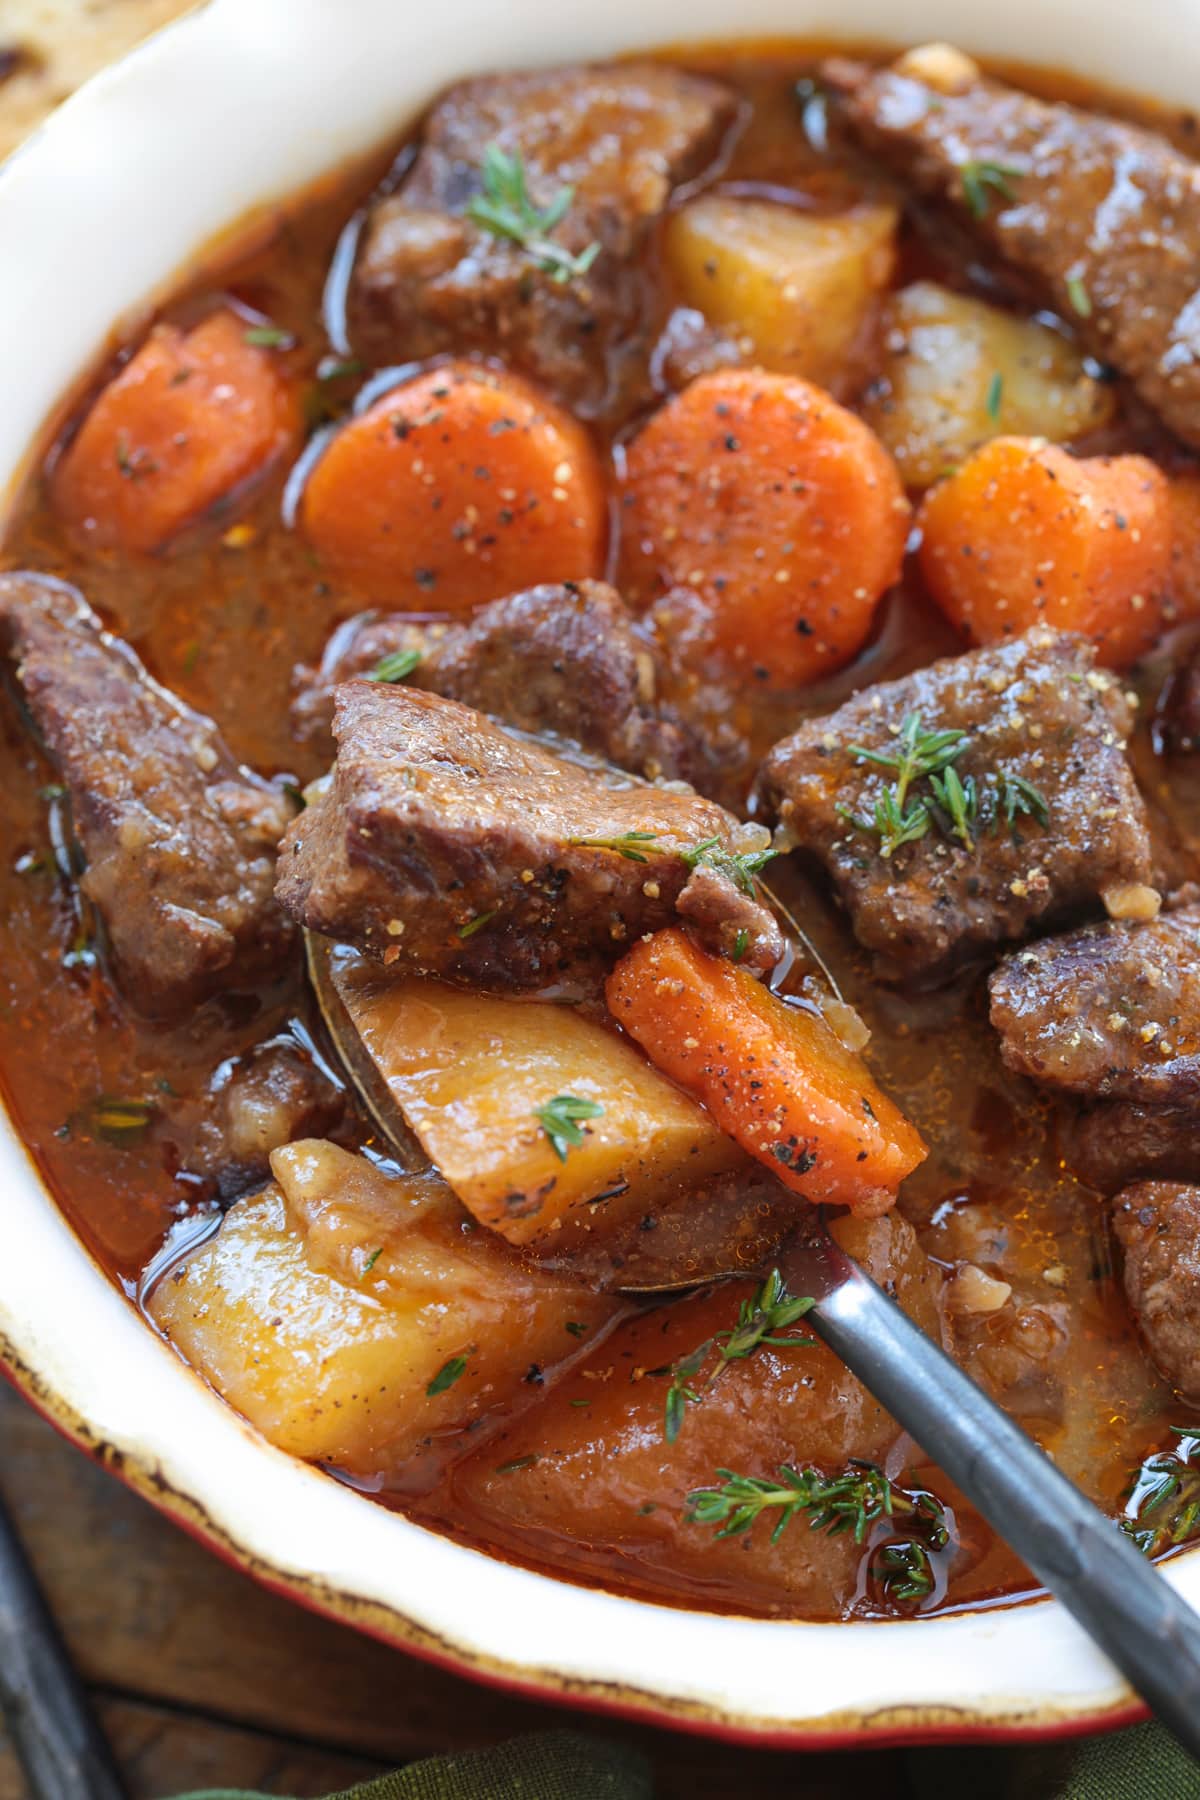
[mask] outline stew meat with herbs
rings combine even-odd
[[[836,1236],[1150,1554],[1194,1537],[1200,1498],[1200,189],[1194,121],[928,46],[877,63],[771,45],[468,80],[441,97],[399,150],[301,197],[107,356],[15,508],[0,573],[5,859],[0,874],[0,1068],[7,1105],[68,1217],[156,1331],[271,1441],[435,1528],[545,1569],[682,1604],[819,1618],[925,1612],[1030,1592],[1027,1572],[806,1326],[793,1244],[820,1203]]]

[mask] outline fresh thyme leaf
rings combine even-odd
[[[870,1574],[884,1598],[899,1602],[919,1602],[931,1594],[935,1585],[933,1570],[929,1551],[923,1544],[910,1540],[894,1540],[880,1546],[871,1559]]]
[[[763,1512],[778,1510],[779,1516],[770,1539],[775,1543],[797,1514],[806,1515],[810,1529],[826,1531],[830,1536],[851,1532],[857,1545],[863,1543],[870,1529],[881,1520],[902,1513],[920,1524],[923,1537],[931,1548],[943,1548],[950,1541],[943,1509],[934,1495],[923,1492],[913,1495],[890,1481],[876,1464],[852,1459],[841,1474],[829,1478],[812,1466],[800,1469],[785,1464],[778,1469],[778,1480],[743,1475],[721,1468],[722,1486],[694,1491],[687,1496],[687,1521],[715,1526],[718,1539],[747,1533]]]
[[[876,801],[873,817],[866,820],[842,805],[837,808],[838,814],[857,829],[865,833],[877,835],[880,840],[880,854],[886,860],[905,843],[916,841],[923,837],[929,829],[930,815],[926,805],[919,801],[906,811],[902,811],[897,802],[894,789],[888,787]]]
[[[596,240],[576,255],[548,235],[562,223],[574,200],[574,187],[564,185],[546,208],[538,210],[529,194],[525,166],[520,152],[507,152],[493,142],[484,151],[481,171],[483,191],[471,199],[466,208],[466,216],[480,227],[519,246],[551,278],[562,285],[587,273],[602,248]]]
[[[363,1267],[363,1274],[369,1274],[378,1260],[382,1252],[382,1245],[373,1249]]]
[[[583,1146],[585,1139],[580,1122],[603,1116],[604,1107],[596,1101],[569,1094],[564,1094],[555,1097],[534,1112],[558,1160],[565,1163],[570,1148]]]
[[[569,845],[612,850],[626,860],[644,864],[649,860],[639,846],[657,841],[658,832],[634,830],[610,838],[587,838],[573,837],[568,839]]]
[[[446,1391],[460,1379],[467,1368],[467,1355],[459,1355],[449,1359],[427,1385],[426,1391],[427,1397],[435,1397]]]
[[[978,220],[987,216],[992,194],[1008,202],[1015,200],[1016,196],[1010,184],[1024,172],[1013,166],[987,160],[970,160],[963,164],[959,171],[963,195],[972,216]]]
[[[352,358],[348,359],[326,358],[318,365],[316,373],[319,382],[328,383],[360,374],[364,371],[365,365],[360,359]]]
[[[993,375],[989,384],[986,401],[986,408],[988,415],[994,423],[999,421],[1001,409],[1003,401],[1004,381],[1003,375],[997,370]]]
[[[295,782],[285,781],[282,785],[284,794],[291,800],[297,811],[303,811],[307,809],[307,801],[303,790]]]
[[[464,941],[472,937],[485,926],[495,915],[495,909],[477,914],[458,929],[457,936]]]
[[[701,866],[709,867],[729,878],[740,891],[752,897],[756,894],[756,876],[779,852],[771,846],[761,850],[736,853],[727,850],[718,838],[712,837],[682,852],[682,860],[693,870]]]
[[[278,348],[291,348],[295,342],[293,335],[279,325],[267,324],[250,326],[243,333],[245,343],[255,347]]]
[[[1178,1441],[1173,1449],[1159,1451],[1147,1456],[1134,1472],[1125,1492],[1124,1516],[1118,1525],[1146,1555],[1155,1555],[1200,1537],[1200,1429],[1172,1428]]]
[[[738,929],[735,938],[732,953],[732,962],[737,963],[743,960],[749,946],[749,931],[743,927]]]
[[[866,763],[896,772],[894,792],[898,809],[903,811],[910,787],[923,777],[940,772],[951,764],[964,750],[967,733],[960,729],[924,731],[920,712],[906,714],[897,735],[895,751],[880,751],[857,744],[848,745],[848,752],[859,764]]]
[[[573,1336],[579,1338],[587,1333],[588,1327],[586,1323],[570,1320],[565,1322],[566,1331]]]
[[[519,1471],[532,1466],[539,1460],[537,1453],[517,1458],[497,1466],[495,1472],[503,1474]]]
[[[1043,828],[1048,827],[1050,815],[1047,801],[1038,789],[1022,777],[1001,770],[999,778],[1000,788],[1000,804],[1007,822],[1011,828],[1018,816],[1031,816]]]
[[[942,775],[931,774],[928,779],[937,805],[948,822],[950,829],[943,834],[958,837],[969,851],[974,849],[972,830],[978,815],[978,795],[974,777],[968,776],[964,784],[953,765],[947,767]],[[935,812],[935,822],[942,825]]]
[[[683,1424],[687,1403],[697,1403],[729,1363],[747,1358],[763,1344],[786,1348],[812,1347],[813,1338],[775,1335],[796,1322],[815,1305],[811,1298],[796,1298],[788,1293],[778,1269],[773,1269],[752,1299],[741,1302],[735,1327],[719,1332],[662,1372],[672,1376],[665,1403],[664,1433],[667,1443],[674,1443]],[[715,1350],[716,1360],[700,1390],[691,1385]]]
[[[422,660],[422,653],[420,649],[410,648],[389,653],[382,658],[369,673],[367,678],[373,681],[388,684],[394,684],[404,681],[415,670]]]
[[[125,1147],[136,1143],[145,1135],[155,1116],[155,1108],[152,1103],[140,1100],[115,1097],[100,1097],[87,1111],[87,1122],[91,1129],[105,1141],[119,1147]]]
[[[1090,317],[1092,310],[1091,298],[1081,277],[1073,274],[1066,282],[1067,297],[1074,312],[1081,318]]]

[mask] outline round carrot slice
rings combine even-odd
[[[631,596],[645,604],[675,585],[692,589],[701,619],[696,644],[723,671],[780,688],[808,683],[844,665],[864,644],[879,598],[899,576],[910,512],[892,459],[870,429],[822,390],[798,377],[728,369],[700,378],[661,408],[633,441],[627,453],[622,506],[622,571]]]
[[[539,582],[581,579],[603,573],[607,506],[597,455],[579,424],[515,377],[470,364],[453,364],[428,371],[388,393],[339,431],[312,471],[303,495],[300,517],[303,530],[333,576],[378,601],[405,609],[459,612]]]
[[[919,562],[928,589],[943,611],[978,643],[992,643],[1041,623],[1093,637],[1100,661],[1117,668],[1131,663],[1161,635],[1171,576],[1172,514],[1169,481],[1151,461],[1136,455],[1080,459],[1039,439],[999,437],[980,449],[926,496],[919,515],[922,537]]]
[[[186,333],[171,325],[158,325],[123,370],[102,390],[58,466],[52,481],[53,500],[61,516],[92,544],[137,552],[156,551],[234,490],[266,472],[297,440],[301,420],[294,390],[272,352],[247,341],[248,323],[226,308]]]

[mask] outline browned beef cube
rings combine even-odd
[[[1200,750],[1200,645],[1196,645],[1173,674],[1165,691],[1161,720],[1163,736],[1168,750],[1181,755],[1192,755]]]
[[[1003,1059],[1011,1069],[1050,1087],[1092,1099],[1111,1098],[1152,1106],[1197,1105],[1200,1119],[1200,904],[1192,903],[1147,922],[1108,922],[1041,942],[1005,959],[990,979],[991,1019],[1000,1035]]]
[[[18,686],[32,722],[67,789],[73,830],[86,863],[79,885],[103,925],[111,971],[129,1005],[151,1018],[177,1017],[219,989],[249,985],[276,972],[293,944],[293,927],[273,898],[275,851],[292,812],[284,796],[236,762],[211,720],[192,711],[152,681],[130,649],[107,633],[74,589],[40,575],[0,575],[0,643],[13,659]]]
[[[1200,167],[1157,134],[1060,102],[1039,100],[966,69],[963,82],[921,78],[918,57],[908,57],[895,70],[836,60],[825,67],[826,78],[840,96],[839,111],[857,140],[925,194],[944,204],[1067,320],[1089,349],[1129,377],[1151,408],[1186,442],[1200,446]]]
[[[1095,669],[1092,648],[1083,638],[1038,628],[1010,642],[942,661],[898,681],[867,689],[830,716],[808,722],[772,750],[758,777],[765,812],[781,825],[783,837],[816,856],[829,872],[861,943],[873,953],[880,973],[889,979],[927,982],[943,978],[993,946],[1020,941],[1049,922],[1097,911],[1105,894],[1150,880],[1151,856],[1146,817],[1124,753],[1131,711],[1114,677]],[[975,809],[960,831],[927,777],[912,783],[901,810],[916,834],[890,852],[877,809],[898,798],[898,772],[857,754],[897,759],[906,720],[923,732],[962,732],[952,767],[966,793],[973,782]]]
[[[334,1136],[347,1114],[346,1094],[307,1047],[288,1034],[259,1043],[245,1055],[222,1062],[205,1090],[196,1098],[167,1104],[167,1134],[174,1142],[182,1167],[207,1179],[219,1197],[228,1201],[268,1180],[270,1152],[302,1138]]]
[[[1178,1106],[1144,1106],[1130,1101],[1110,1100],[1087,1107],[1065,1129],[1061,1149],[1065,1162],[1081,1179],[1108,1195],[1135,1179],[1159,1178],[1200,1183],[1200,1101]]]
[[[675,186],[694,178],[712,161],[736,115],[735,96],[718,84],[660,64],[629,64],[542,70],[474,79],[450,89],[427,119],[417,159],[398,192],[375,203],[369,216],[350,296],[350,324],[356,349],[379,363],[397,363],[447,350],[479,346],[532,376],[582,416],[627,412],[644,398],[648,352],[659,321],[639,259]],[[600,249],[585,274],[557,281],[526,248],[471,223],[466,208],[482,193],[485,152],[493,145],[522,160],[532,204],[546,210],[567,186],[575,190],[568,212],[547,236],[576,257],[596,243]]]
[[[598,764],[580,765],[509,733],[456,702],[403,688],[356,680],[337,689],[335,727],[338,752],[328,791],[296,821],[282,847],[278,893],[285,908],[305,926],[412,969],[498,990],[586,986],[639,934],[669,924],[687,905],[693,871],[683,853],[712,839],[730,853],[761,846],[764,835],[686,788],[651,785]],[[728,915],[721,920],[707,893],[707,870],[700,870],[707,940],[722,950],[740,948],[749,967],[764,968],[777,960],[783,944],[773,917],[723,875]]]
[[[421,627],[396,617],[364,615],[335,632],[319,670],[300,670],[293,718],[301,734],[319,741],[332,732],[333,688],[355,675],[372,673],[385,659],[410,649],[421,656],[407,683],[457,700],[520,730],[570,740],[612,764],[655,779],[689,778],[698,759],[690,732],[655,706],[656,663],[648,644],[636,636],[631,617],[616,591],[605,583],[584,580],[577,583],[548,584],[492,602],[466,623]]]
[[[1124,1251],[1124,1281],[1127,1297],[1151,1353],[1164,1375],[1187,1398],[1200,1401],[1200,1187],[1173,1182],[1143,1181],[1127,1188],[1113,1201],[1112,1218],[1115,1234]]]

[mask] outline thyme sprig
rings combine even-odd
[[[1171,1428],[1178,1441],[1173,1448],[1152,1453],[1135,1469],[1125,1492],[1124,1516],[1119,1523],[1121,1528],[1146,1555],[1155,1555],[1200,1536],[1200,1429]]]
[[[764,1512],[779,1511],[770,1540],[775,1543],[797,1515],[806,1515],[809,1527],[836,1536],[850,1531],[856,1544],[862,1544],[875,1524],[899,1516],[911,1520],[928,1549],[943,1549],[950,1541],[944,1510],[935,1495],[923,1490],[911,1492],[893,1483],[875,1463],[852,1458],[841,1473],[830,1477],[815,1467],[780,1466],[777,1480],[744,1475],[722,1468],[716,1472],[723,1478],[721,1487],[695,1490],[687,1496],[687,1521],[716,1527],[717,1539],[747,1534]]]
[[[688,1404],[701,1402],[704,1393],[731,1362],[747,1358],[763,1344],[789,1349],[813,1346],[813,1338],[778,1335],[805,1315],[814,1305],[813,1298],[790,1296],[778,1269],[773,1269],[754,1296],[741,1302],[735,1327],[715,1334],[664,1371],[672,1376],[665,1403],[664,1434],[666,1441],[674,1444],[682,1427]],[[692,1384],[715,1354],[715,1360],[701,1388]]]
[[[582,1147],[586,1136],[581,1128],[582,1122],[603,1116],[605,1107],[597,1101],[570,1094],[562,1094],[533,1110],[558,1160],[565,1163],[570,1148]]]
[[[756,893],[756,876],[779,852],[771,847],[755,851],[736,853],[726,850],[719,838],[713,837],[683,851],[682,859],[693,870],[701,866],[709,867],[730,879],[741,892],[753,897]]]
[[[973,160],[964,163],[959,171],[963,195],[969,210],[975,219],[985,218],[989,210],[991,198],[994,194],[1008,203],[1017,199],[1010,182],[1021,177],[1023,171],[1015,166],[988,160]]]
[[[612,850],[626,860],[645,864],[649,860],[640,846],[655,842],[659,836],[658,832],[634,830],[612,837],[598,837],[594,838],[572,837],[567,840],[569,845]]]
[[[415,670],[422,660],[422,650],[415,648],[407,648],[385,654],[368,673],[367,679],[377,683],[397,684],[407,679]]]
[[[519,150],[509,153],[493,142],[484,151],[481,170],[482,192],[472,198],[466,208],[466,216],[480,227],[519,246],[552,279],[562,285],[588,273],[602,246],[595,240],[579,253],[572,253],[548,235],[560,225],[573,204],[575,189],[564,185],[546,208],[536,208],[529,193],[524,162]]]

